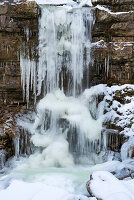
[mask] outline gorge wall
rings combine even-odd
[[[29,56],[35,55],[36,58],[36,49],[38,42],[38,18],[39,14],[37,5],[33,2],[27,3],[23,1],[19,3],[13,3],[12,1],[6,2],[4,1],[0,3],[0,150],[1,154],[6,156],[1,156],[2,162],[8,158],[15,154],[14,143],[13,141],[17,136],[15,116],[21,109],[26,110],[26,101],[23,99],[21,83],[20,60],[20,55],[21,51],[30,52]],[[31,49],[35,52],[31,55]],[[29,39],[27,42],[27,37]]]
[[[22,51],[25,55],[29,54],[30,59],[38,60],[37,52],[38,40],[38,18],[40,14],[39,9],[35,2],[20,1],[19,3],[15,3],[12,1],[7,2],[3,1],[0,4],[0,149],[1,155],[5,155],[1,164],[10,157],[15,154],[14,143],[13,141],[17,134],[15,116],[21,110],[26,113],[27,111],[26,100],[23,98],[21,82],[20,61],[20,55]],[[127,84],[125,83],[134,84],[134,11],[134,1],[130,0],[122,0],[118,1],[112,0],[99,0],[97,1],[93,1],[95,12],[94,11],[95,18],[95,22],[93,26],[92,37],[92,56],[94,61],[92,66],[90,67],[91,85],[95,85],[101,83],[107,83],[109,86],[117,84]],[[119,92],[115,92],[115,99],[121,100],[122,98]],[[110,121],[109,123],[105,124],[108,128],[112,125]],[[120,130],[117,126],[113,128],[119,131]],[[125,12],[123,13],[114,13],[116,12]],[[32,100],[32,94],[31,96],[31,102]],[[133,95],[128,92],[131,96]]]
[[[117,84],[134,83],[134,26],[134,1],[130,0],[116,0],[118,1],[112,0],[99,0],[94,2],[94,6],[96,6],[95,13],[95,18],[96,20],[93,29],[93,42],[97,42],[100,41],[98,47],[95,46],[93,54],[95,60],[94,67],[98,68],[98,76],[102,80],[109,85]]]

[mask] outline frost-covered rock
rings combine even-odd
[[[134,135],[134,130],[133,126],[134,120],[134,107],[133,109],[134,101],[134,85],[126,84],[127,85],[117,86],[107,87],[108,94],[109,95],[105,96],[106,101],[105,120],[106,120],[105,123],[106,126],[110,126],[111,128],[116,130],[121,134],[125,135],[126,137]]]

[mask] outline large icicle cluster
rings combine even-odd
[[[93,20],[93,14],[91,8],[72,9],[71,12],[69,6],[61,6],[57,7],[53,6],[42,6],[41,11],[41,17],[39,21],[39,45],[38,49],[39,59],[37,65],[37,69],[35,61],[30,61],[29,57],[21,55],[21,75],[22,79],[23,91],[24,97],[26,89],[26,93],[27,103],[29,100],[29,93],[30,87],[29,85],[33,86],[33,91],[35,95],[40,95],[42,91],[45,94],[59,88],[64,89],[65,92],[74,96],[82,92],[82,81],[87,77],[84,77],[84,72],[86,71],[91,60],[90,58],[91,32]]]

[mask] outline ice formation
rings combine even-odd
[[[74,165],[74,159],[78,161],[80,156],[85,156],[90,158],[94,152],[99,151],[101,143],[101,130],[102,126],[103,106],[105,105],[101,102],[96,109],[94,104],[94,110],[91,110],[96,97],[93,96],[97,90],[98,86],[95,87],[87,90],[78,98],[70,97],[66,97],[62,90],[58,90],[53,93],[49,93],[42,99],[40,101],[37,106],[37,112],[34,124],[31,129],[32,137],[31,139],[33,143],[39,149],[43,149],[38,153],[30,157],[31,162],[37,163],[38,165],[49,166],[59,166],[66,167]],[[90,109],[89,104],[92,104],[91,108]],[[101,89],[99,92],[101,93]]]
[[[24,56],[22,51],[20,61],[21,69],[21,73],[24,98],[26,93],[27,103],[29,100],[29,96],[30,84],[34,94],[38,96],[43,92],[45,94],[53,91],[59,88],[64,90],[66,94],[75,96],[81,93],[83,88],[83,80],[85,81],[84,73],[88,68],[91,61],[90,55],[91,37],[91,32],[93,21],[93,14],[91,8],[79,8],[70,10],[69,6],[49,6],[41,5],[41,17],[39,21],[39,45],[38,49],[39,59],[37,65],[36,65],[35,61],[30,60],[28,56]],[[37,75],[35,78],[35,73]],[[86,87],[89,85],[84,86]]]
[[[104,85],[101,85],[87,89],[83,93],[83,85],[84,73],[88,68],[91,61],[90,55],[91,45],[91,32],[93,21],[92,9],[80,8],[85,5],[92,6],[92,2],[87,0],[79,1],[79,5],[71,0],[68,1],[64,0],[59,1],[37,0],[38,4],[60,5],[67,4],[59,7],[51,6],[41,5],[41,17],[39,21],[39,45],[38,54],[39,58],[38,63],[30,59],[29,55],[24,55],[22,51],[20,55],[21,75],[21,79],[23,90],[23,96],[29,104],[29,91],[33,90],[35,98],[41,94],[46,96],[37,104],[37,112],[34,123],[26,123],[20,122],[21,126],[30,131],[32,135],[31,139],[35,147],[35,153],[29,157],[26,163],[20,167],[20,171],[16,169],[17,178],[13,180],[12,174],[6,177],[1,177],[2,186],[0,183],[0,199],[15,199],[17,198],[25,200],[41,200],[45,198],[51,200],[78,200],[84,200],[97,199],[74,194],[74,190],[78,187],[75,181],[74,175],[77,171],[73,171],[75,163],[80,164],[79,156],[86,157],[88,160],[93,159],[92,153],[100,153],[101,144],[101,132],[103,116],[104,101],[97,103],[97,95],[102,94],[108,94]],[[123,200],[132,200],[134,195],[132,189],[133,181],[121,182],[110,173],[102,172],[94,172],[92,176],[91,188],[96,197],[106,200]],[[121,155],[122,153],[122,160],[126,160],[128,156],[128,149],[131,157],[131,147],[134,143],[133,138],[130,138],[130,140],[122,146]],[[118,170],[127,165],[120,166],[120,161],[110,161],[110,168],[108,162],[102,166],[107,170]],[[52,168],[61,167],[60,171],[67,166],[71,172],[63,173],[63,178],[59,179],[59,173],[57,177],[55,170],[52,174]],[[123,113],[132,108],[132,103],[124,107],[117,108]],[[109,57],[105,59],[105,72],[109,73]],[[16,146],[16,158],[19,154],[19,140],[15,141]],[[97,8],[113,14],[111,11],[98,5]],[[25,31],[27,41],[28,41],[30,32],[27,28]],[[45,171],[45,177],[41,176],[44,172],[42,169],[48,170],[51,166],[51,171]],[[82,175],[80,174],[81,168],[78,172],[82,178],[85,173],[85,168]],[[21,176],[24,179],[21,181],[16,179]],[[68,173],[71,178],[72,182],[68,181]],[[113,106],[117,106],[117,102],[115,101]],[[101,168],[100,164],[96,169],[97,170]],[[116,89],[112,86],[111,90]],[[38,174],[34,173],[37,169]],[[134,129],[133,125],[130,129]],[[6,178],[10,179],[7,182]],[[111,117],[111,111],[109,117]]]
[[[72,166],[75,162],[79,163],[80,156],[83,157],[90,157],[86,160],[92,160],[92,152],[99,153],[101,146],[101,134],[103,110],[103,102],[99,103],[97,102],[98,94],[104,93],[104,86],[98,86],[86,90],[82,93],[84,89],[89,87],[89,65],[92,61],[90,56],[91,44],[91,33],[93,21],[93,15],[92,8],[81,7],[88,4],[91,7],[91,2],[86,0],[78,2],[77,6],[72,6],[70,1],[68,1],[68,5],[60,6],[47,6],[53,2],[51,1],[38,2],[41,4],[41,17],[39,20],[39,30],[38,63],[32,60],[25,54],[21,53],[21,74],[23,90],[23,96],[26,97],[27,103],[29,103],[29,91],[32,90],[35,95],[35,98],[40,95],[45,96],[37,105],[37,114],[35,118],[35,122],[33,127],[30,131],[33,135],[31,139],[38,150],[36,156],[31,156],[30,162],[40,163],[44,166],[58,166],[63,167]],[[29,37],[29,31],[25,29],[27,41]],[[67,3],[59,1],[59,5]],[[62,158],[66,158],[64,163]],[[58,1],[54,1],[55,5]]]

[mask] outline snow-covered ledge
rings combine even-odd
[[[90,0],[80,0],[76,1],[70,0],[26,0],[29,1],[34,1],[39,5],[53,5],[58,6],[65,5],[70,6],[76,8],[76,7],[80,7],[87,6],[92,7],[93,5],[92,6],[92,1]]]
[[[112,15],[119,15],[131,13],[134,13],[134,11],[122,12],[113,12],[109,9],[103,6],[99,5],[98,5],[94,8],[100,9],[98,10],[104,11]]]

